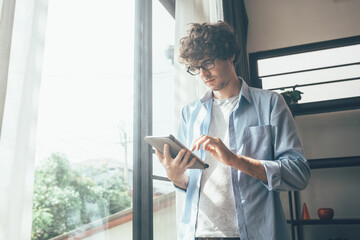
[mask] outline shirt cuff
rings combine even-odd
[[[280,164],[282,164],[278,161],[260,160],[265,169],[268,183],[262,182],[265,187],[270,191],[272,190],[276,190],[280,185],[281,181],[281,177]]]
[[[188,190],[183,188],[182,188],[178,186],[173,183],[173,184],[177,190],[182,191],[180,192],[185,192]]]

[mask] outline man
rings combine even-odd
[[[236,75],[234,65],[238,57],[239,49],[232,29],[224,21],[213,24],[192,24],[186,37],[180,39],[180,60],[188,67],[187,71],[192,75],[198,75],[210,90],[201,99],[193,102],[183,108],[178,138],[211,166],[207,170],[192,169],[185,171],[192,165],[194,160],[188,163],[190,152],[181,151],[174,160],[170,157],[168,145],[164,149],[164,154],[156,152],[159,159],[166,171],[169,179],[179,188],[186,192],[186,200],[179,227],[179,240],[199,239],[284,240],[289,239],[286,222],[283,212],[278,191],[300,190],[306,187],[310,174],[309,166],[303,155],[302,148],[293,118],[282,96],[271,91],[252,88]]]

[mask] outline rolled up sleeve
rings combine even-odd
[[[310,175],[310,169],[307,161],[304,156],[301,143],[295,123],[295,122],[290,111],[281,95],[275,94],[272,100],[272,108],[270,120],[272,126],[273,155],[275,160],[260,160],[265,169],[267,177],[267,183],[262,183],[270,190],[282,191],[301,190],[307,186]]]

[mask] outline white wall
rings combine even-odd
[[[315,42],[360,35],[360,1],[356,0],[303,0],[299,1],[295,0],[245,0],[246,9],[248,14],[249,22],[248,39],[247,48],[249,53],[298,45]]]
[[[275,49],[353,36],[360,35],[360,1],[354,0],[304,0],[300,1],[290,0],[274,0],[270,1],[260,0],[245,0],[246,7],[249,19],[248,42],[247,49],[249,53]],[[349,156],[360,156],[360,110],[347,111],[301,116],[295,118],[304,148],[307,159]],[[342,168],[320,169],[312,170],[312,174],[308,187],[300,193],[300,204],[306,203],[311,217],[318,220],[317,209],[321,207],[333,207],[336,218],[360,218],[360,189],[358,185],[360,181],[360,167],[346,167]],[[304,239],[309,240],[333,239],[337,238],[346,239],[359,239],[360,234],[359,225],[319,225],[315,226],[304,226]],[[287,197],[287,193],[281,193],[285,213],[289,216]]]
[[[329,113],[318,114],[299,116],[295,117],[295,118],[306,156],[309,159],[325,158],[349,156],[360,156],[360,110],[352,110],[350,111],[344,111]]]

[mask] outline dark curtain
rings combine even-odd
[[[248,58],[247,54],[246,45],[247,41],[248,19],[245,6],[244,0],[223,0],[224,21],[228,23],[234,30],[238,40],[241,50],[239,58],[239,62],[235,66],[235,68],[237,75],[242,77],[246,81],[249,86],[256,86],[251,81],[249,70]]]

